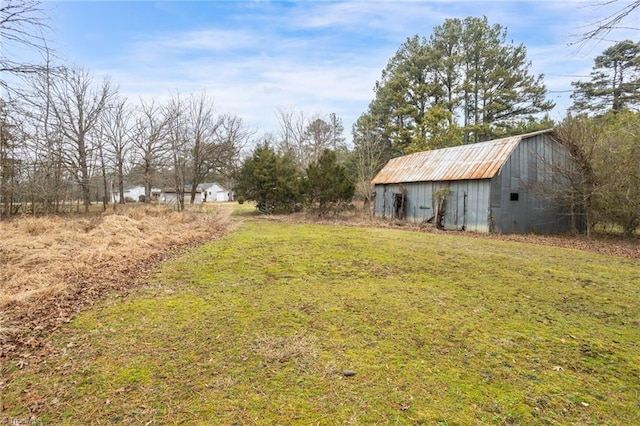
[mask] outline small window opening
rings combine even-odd
[[[518,201],[519,199],[519,193],[510,193],[510,200],[513,201]]]

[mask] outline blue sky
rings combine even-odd
[[[594,57],[616,41],[628,38],[638,41],[639,30],[620,30],[609,35],[607,40],[590,43],[580,49],[570,44],[593,23],[612,13],[628,2],[599,6],[603,1],[540,1],[344,1],[300,1],[296,2],[238,1],[157,2],[153,1],[47,1],[44,5],[51,20],[53,46],[60,56],[72,64],[89,69],[97,77],[107,76],[120,88],[120,93],[135,102],[139,98],[164,100],[177,90],[182,93],[204,90],[214,98],[219,111],[238,115],[259,134],[265,131],[277,132],[276,108],[291,108],[309,115],[335,113],[343,119],[348,140],[351,125],[366,109],[374,94],[372,89],[389,59],[406,39],[416,34],[428,37],[433,28],[448,18],[486,15],[491,24],[500,24],[507,28],[509,41],[526,46],[534,74],[544,73],[550,98],[558,104],[551,118],[562,119],[569,104],[570,82],[590,73]],[[629,26],[640,27],[640,16],[636,12],[626,20]]]

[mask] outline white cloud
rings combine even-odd
[[[259,39],[256,39],[254,34],[241,30],[209,29],[203,29],[181,33],[174,33],[166,35],[162,35],[156,39],[141,43],[139,47],[145,49],[168,49],[176,51],[194,50],[218,52],[219,51],[228,51],[255,46]]]
[[[157,28],[148,32],[138,32],[123,45],[117,57],[95,57],[89,66],[111,75],[123,93],[133,98],[148,97],[166,98],[175,89],[183,92],[205,90],[214,97],[219,109],[241,115],[250,125],[275,132],[277,125],[274,112],[278,106],[286,106],[307,112],[324,114],[335,112],[344,119],[346,131],[373,99],[372,87],[389,59],[406,38],[416,34],[428,37],[434,27],[448,18],[486,15],[492,25],[498,23],[509,29],[508,40],[525,44],[534,74],[544,73],[546,84],[558,106],[552,118],[560,118],[569,104],[568,93],[575,75],[588,74],[595,56],[605,47],[578,50],[567,46],[574,34],[598,17],[597,12],[582,2],[394,2],[358,2],[301,2],[284,5],[277,3],[224,3],[225,8],[233,10],[224,20],[209,24],[199,23],[197,28]]]

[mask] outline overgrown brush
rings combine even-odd
[[[98,294],[103,291],[94,287],[115,288],[126,287],[126,282],[114,284],[124,272],[137,269],[162,253],[180,246],[206,240],[224,231],[228,225],[228,215],[225,211],[215,212],[196,210],[179,213],[165,207],[145,205],[137,208],[129,208],[106,212],[99,215],[75,216],[51,216],[15,218],[9,222],[0,222],[0,308],[3,320],[4,338],[0,334],[0,343],[17,330],[27,331],[29,321],[23,320],[25,315],[30,318],[31,313],[42,310],[38,305],[56,303],[62,297],[77,298],[78,288],[91,288]],[[72,300],[63,304],[72,306],[76,303]]]

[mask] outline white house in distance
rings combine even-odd
[[[194,203],[199,204],[211,202],[224,202],[232,200],[232,193],[216,183],[204,183],[197,187]],[[175,204],[177,196],[174,189],[165,189],[159,198],[161,202],[168,204]],[[190,203],[191,187],[185,187],[184,192],[185,204]]]
[[[132,185],[124,188],[124,194],[125,202],[136,202],[140,201],[144,198],[145,192],[145,187],[142,185]],[[156,188],[151,188],[151,196],[152,200],[158,199],[162,191]],[[119,194],[117,190],[112,192],[113,202],[118,204],[120,200]]]
[[[220,185],[216,183],[205,183],[201,185],[202,191],[200,194],[201,198],[201,202],[224,202],[233,200],[232,193]]]
[[[232,192],[227,190],[217,183],[205,183],[198,186],[196,192],[195,204],[199,204],[209,202],[224,202],[233,200],[233,196]],[[163,190],[152,187],[151,194],[151,201],[157,201],[168,204],[176,204],[176,193],[174,189],[168,188]],[[145,188],[143,185],[131,185],[124,188],[124,197],[126,202],[138,202],[144,200]],[[189,203],[191,192],[191,187],[185,187],[184,192],[185,202]],[[114,203],[120,203],[120,198],[117,191],[112,191],[112,199]]]

